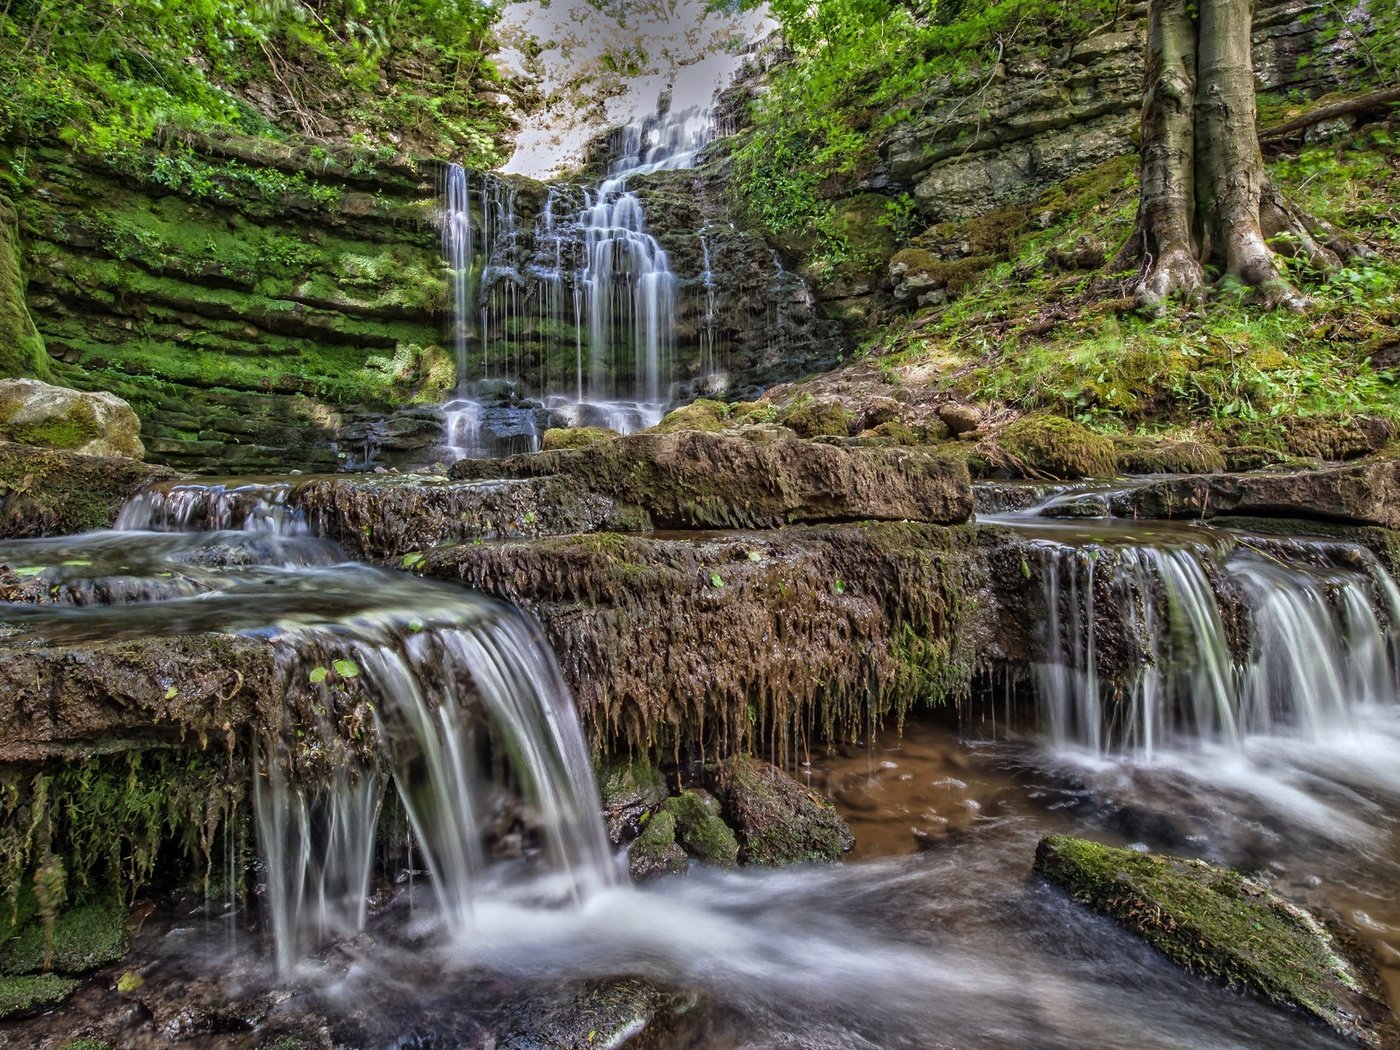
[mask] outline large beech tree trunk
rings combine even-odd
[[[1153,307],[1172,295],[1190,295],[1205,285],[1207,268],[1258,289],[1266,304],[1303,308],[1307,302],[1280,273],[1274,250],[1302,255],[1310,264],[1323,269],[1338,262],[1336,233],[1290,206],[1269,182],[1258,141],[1251,47],[1252,0],[1150,0],[1140,167],[1141,196],[1134,232],[1112,265],[1121,270],[1139,264],[1138,300]]]

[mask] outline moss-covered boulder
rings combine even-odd
[[[0,537],[11,538],[68,534],[111,527],[124,503],[139,489],[148,483],[173,479],[177,475],[167,468],[147,465],[129,458],[92,456],[10,443],[0,443]]]
[[[0,978],[0,1020],[43,1011],[59,1004],[79,987],[80,982],[74,979],[51,974],[34,975]]]
[[[779,414],[777,421],[802,438],[814,438],[830,436],[844,437],[850,434],[852,415],[839,400],[802,397],[787,405]]]
[[[628,850],[629,871],[634,881],[644,881],[665,875],[683,873],[688,867],[688,858],[676,840],[676,823],[672,814],[662,809],[649,817],[639,835]]]
[[[726,867],[734,867],[738,861],[739,844],[733,830],[724,822],[718,801],[706,792],[690,789],[666,800],[663,808],[675,819],[677,840],[688,854],[705,863]]]
[[[32,379],[0,379],[0,440],[70,451],[94,456],[122,456],[141,459],[145,451],[140,436],[140,422],[129,403],[108,392],[82,392]]]
[[[739,859],[748,864],[776,865],[835,861],[854,846],[854,836],[829,799],[793,780],[775,766],[749,755],[736,755],[720,764],[713,785],[726,817],[736,833],[740,848]]]
[[[719,433],[647,431],[583,449],[560,450],[498,460],[461,460],[450,469],[454,478],[479,480],[560,475],[579,490],[595,492],[645,511],[655,525],[668,528],[771,527],[783,524],[872,520],[907,520],[943,524],[962,523],[972,514],[971,481],[962,458],[931,449],[881,448],[847,448],[781,437],[760,441]]]
[[[1113,441],[1071,420],[1052,415],[1030,415],[1021,417],[1004,427],[996,436],[996,445],[1016,472],[1032,477],[1072,478],[1109,476],[1115,472],[1116,456]]]
[[[1035,871],[1083,903],[1137,934],[1175,962],[1196,973],[1248,991],[1272,1003],[1299,1010],[1368,1046],[1390,1046],[1400,1033],[1373,978],[1344,956],[1342,944],[1311,913],[1279,896],[1258,880],[1200,861],[1137,852],[1059,835],[1043,838],[1036,851]]]
[[[715,432],[726,429],[729,425],[730,406],[722,402],[710,399],[702,398],[669,412],[655,427],[649,429],[651,433],[674,433],[684,431]]]
[[[1206,442],[1183,438],[1172,438],[1159,435],[1120,435],[1112,439],[1116,451],[1118,471],[1129,474],[1200,474],[1219,473],[1226,469],[1226,458],[1219,448]]]
[[[637,835],[648,818],[667,799],[668,789],[662,772],[646,760],[636,759],[626,762],[613,762],[606,765],[599,771],[600,791],[605,822],[611,841],[620,845]]]
[[[541,450],[550,450],[586,447],[606,442],[619,436],[616,431],[603,427],[569,427],[567,428],[552,428],[545,431],[541,439]]]

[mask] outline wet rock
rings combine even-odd
[[[143,485],[177,477],[169,468],[147,465],[129,458],[91,456],[10,443],[0,443],[0,538],[14,538],[69,534],[111,527],[124,503]]]
[[[140,460],[146,453],[140,437],[140,421],[128,403],[114,394],[103,392],[82,392],[32,379],[0,379],[0,439],[30,445],[58,449],[96,456],[124,456]]]
[[[995,448],[1019,474],[1031,477],[1073,478],[1111,476],[1115,471],[1115,453],[1112,441],[1071,420],[1051,415],[1022,416],[1001,429],[994,437]]]
[[[52,1008],[66,999],[79,987],[81,982],[53,974],[36,975],[0,978],[0,1019],[14,1018]]]
[[[668,792],[666,782],[659,769],[644,760],[637,759],[625,763],[617,762],[604,766],[599,774],[600,790],[603,812],[610,840],[617,846],[637,836],[645,819],[665,802]]]
[[[956,457],[922,449],[882,448],[840,449],[824,444],[792,440],[749,441],[741,437],[687,431],[676,433],[641,433],[598,446],[492,461],[463,460],[452,467],[453,478],[519,478],[561,475],[576,486],[643,509],[658,527],[681,528],[774,526],[787,523],[886,520],[957,523],[967,520],[973,505],[965,463]]]
[[[1135,852],[1059,835],[1042,838],[1036,851],[1035,871],[1083,903],[1137,934],[1170,959],[1196,973],[1248,991],[1280,1006],[1299,1010],[1367,1046],[1390,1046],[1400,1032],[1369,969],[1343,958],[1348,948],[1311,913],[1279,896],[1258,880],[1199,861]]]
[[[675,818],[677,840],[688,854],[705,863],[726,867],[734,867],[738,861],[739,846],[733,830],[724,822],[718,801],[706,792],[695,789],[688,789],[679,795],[667,799],[663,808]]]
[[[1210,475],[1190,475],[1158,481],[1114,495],[1114,512],[1118,515],[1163,518],[1209,518],[1222,514],[1307,518],[1400,529],[1400,457],[1317,468],[1254,473],[1226,473]]]
[[[831,802],[820,794],[801,785],[774,766],[749,755],[736,755],[720,764],[715,779],[715,792],[738,838],[741,859],[745,864],[780,865],[837,860],[854,846],[854,836]]]
[[[688,858],[676,841],[676,822],[671,813],[662,809],[650,817],[628,851],[629,871],[634,881],[645,881],[665,875],[684,873],[688,867]]]

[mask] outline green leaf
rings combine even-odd
[[[710,575],[710,582],[713,588],[723,588],[725,585],[725,581],[717,571],[712,571]]]
[[[33,566],[29,567],[20,567],[13,570],[16,575],[23,577],[31,577],[40,575],[45,571],[45,567],[39,566]]]
[[[178,696],[179,692],[178,688],[172,685],[165,690],[164,699],[168,700],[172,700]]]
[[[422,552],[412,552],[402,557],[402,567],[407,570],[411,570],[423,565],[426,559]]]
[[[837,579],[833,585],[833,590],[838,594],[842,594],[846,593],[847,587],[843,580]]]
[[[357,677],[360,673],[360,668],[353,660],[342,658],[334,661],[332,666],[337,674],[344,678],[352,678]]]
[[[329,673],[329,668],[318,666],[311,670],[308,677],[311,684],[319,684],[325,681]]]
[[[762,561],[762,554],[758,551],[751,551],[748,552],[748,559],[753,562],[757,563]]]

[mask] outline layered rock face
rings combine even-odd
[[[451,357],[439,347],[443,297],[432,172],[369,153],[231,139],[193,141],[101,161],[31,144],[26,155],[27,190],[16,199],[30,314],[46,344],[55,377],[69,386],[113,391],[131,403],[142,422],[142,438],[152,460],[186,469],[240,471],[336,468],[336,440],[357,406],[377,408],[418,400],[437,401],[455,379]]]

